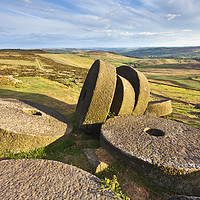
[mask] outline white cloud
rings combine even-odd
[[[6,41],[1,38],[10,38],[13,42],[11,35],[21,38],[27,37],[27,39],[35,38],[34,42],[37,43],[37,40],[42,43],[45,39],[46,43],[55,45],[56,41],[61,43],[62,40],[66,42],[65,44],[72,42],[82,42],[82,46],[92,45],[96,46],[107,45],[131,46],[132,45],[143,46],[164,44],[164,42],[169,43],[173,40],[177,44],[182,40],[179,38],[184,38],[189,41],[188,36],[195,34],[199,34],[200,12],[199,14],[200,0],[168,0],[164,1],[156,0],[109,0],[75,0],[77,1],[65,0],[60,1],[30,0],[9,0],[2,3],[0,7],[0,18],[3,19],[0,29],[1,33],[0,43]],[[166,23],[167,19],[171,23]]]
[[[137,34],[140,35],[149,36],[156,35],[160,35],[160,33],[152,32],[141,32]]]
[[[37,16],[29,14],[29,13],[22,12],[14,9],[10,9],[10,11],[12,11],[16,13],[30,17],[37,17]]]
[[[166,16],[168,20],[169,21],[177,17],[180,17],[182,15],[178,14],[167,14],[167,16]]]
[[[182,32],[189,32],[193,31],[189,29],[186,29],[182,30]]]
[[[26,3],[31,3],[31,0],[20,0]]]

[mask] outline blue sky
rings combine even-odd
[[[73,0],[0,0],[0,48],[81,48],[104,47],[128,47],[132,48],[139,47],[168,46],[200,46],[200,0]]]

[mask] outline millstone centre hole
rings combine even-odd
[[[42,116],[42,113],[36,110],[27,109],[23,111],[25,112],[32,115]]]
[[[159,129],[152,129],[148,128],[144,131],[150,135],[159,137],[157,136],[164,136],[165,134],[166,133]]]

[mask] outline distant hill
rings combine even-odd
[[[24,54],[30,53],[34,53],[32,54],[36,53],[43,54],[41,53],[46,53],[44,50],[40,49],[0,49],[0,53],[5,53],[3,52],[7,53],[11,52],[9,53],[19,53],[21,54],[26,53]]]
[[[92,51],[92,49],[85,49],[71,48],[47,48],[43,49],[43,50],[49,53],[58,54],[67,54],[80,53],[85,52]]]
[[[196,46],[198,47],[161,47],[147,48],[129,49],[118,49],[116,52],[127,56],[134,57],[142,58],[146,57],[151,58],[193,58],[200,57],[200,46]]]
[[[81,49],[73,48],[53,49],[42,49],[50,53],[59,54],[73,53],[77,53],[100,51],[116,53],[131,57],[144,58],[144,57],[149,58],[195,58],[200,57],[200,46],[195,46],[197,47],[154,47],[148,48],[150,47],[140,48],[101,48]]]
[[[34,49],[27,49],[29,50],[23,49],[0,49],[0,52],[6,52],[33,53],[37,53],[41,54],[45,53],[62,54],[73,54],[82,53],[101,54],[104,52],[109,52],[113,54],[119,54],[130,57],[141,58],[195,58],[199,60],[200,58],[200,46],[195,46],[197,47],[153,47],[133,48],[93,48],[89,49],[85,48],[54,48]]]

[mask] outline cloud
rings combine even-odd
[[[26,3],[31,3],[31,0],[20,0]]]
[[[180,17],[182,15],[178,14],[167,14],[167,16],[166,16],[168,20],[169,21],[177,17]]]
[[[63,40],[63,45],[79,43],[83,46],[91,45],[95,46],[108,45],[130,46],[132,45],[143,46],[163,44],[167,44],[172,40],[180,42],[182,37],[186,39],[193,34],[199,34],[200,12],[199,14],[200,0],[169,0],[165,1],[155,0],[108,0],[78,0],[74,1],[68,0],[52,1],[38,0],[34,1],[30,0],[10,0],[2,2],[0,9],[0,18],[4,19],[1,24],[0,30],[1,34],[0,43],[4,42],[3,37],[10,41],[14,42],[13,38],[21,38],[22,43],[24,38],[26,38],[27,43],[34,39],[34,44],[46,44],[54,46],[58,43],[59,46]],[[166,23],[167,19],[171,23]],[[7,35],[6,31],[10,32]]]
[[[149,36],[156,35],[161,35],[161,33],[151,32],[141,32],[137,34],[140,35]]]
[[[182,30],[182,32],[189,32],[193,31],[189,29],[186,29]]]
[[[29,14],[29,13],[22,12],[14,9],[10,9],[10,11],[23,15],[30,17],[37,17],[37,16]]]

